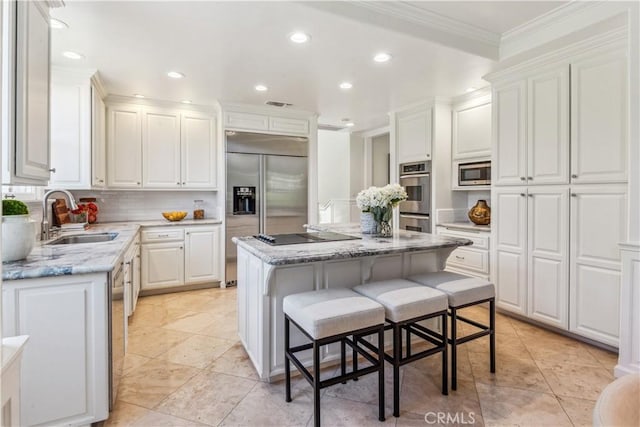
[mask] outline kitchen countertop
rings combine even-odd
[[[113,241],[92,243],[57,245],[48,245],[38,241],[29,256],[22,260],[2,264],[2,280],[9,280],[102,272],[111,272],[141,227],[166,226],[183,226],[213,224],[221,224],[220,219],[187,220],[172,222],[163,219],[159,220],[92,224],[87,231],[72,231],[61,233],[55,238],[66,235],[101,233],[119,233]]]
[[[360,240],[353,240],[299,244],[280,246],[271,246],[252,237],[234,237],[232,241],[270,265],[281,265],[296,264],[330,260],[419,251],[470,245],[473,243],[469,240],[460,238],[453,238],[403,230],[396,231],[393,236],[388,238],[372,235],[363,235],[360,231],[360,224],[339,224],[307,225],[308,230],[323,231],[328,231],[360,237]]]
[[[465,222],[458,222],[442,223],[438,223],[437,226],[452,228],[463,230],[482,231],[487,231],[487,232],[491,231],[491,225],[477,225],[471,222],[467,221]]]

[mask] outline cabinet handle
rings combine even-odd
[[[527,177],[528,180],[533,180],[533,177]]]
[[[466,258],[458,256],[456,254],[456,259],[464,260]]]
[[[168,234],[160,234],[156,236],[160,238],[165,237],[170,237],[170,235]]]
[[[56,168],[53,168],[49,169],[49,172],[54,173],[56,173]]]
[[[127,261],[126,263],[125,261],[125,265],[131,266],[129,265],[131,265],[131,261]]]
[[[523,176],[521,177],[520,178],[521,181],[525,181],[527,179]]]
[[[571,178],[576,179],[574,178],[578,178],[578,175],[574,174],[573,175],[572,173]]]
[[[575,193],[571,193],[571,197],[577,197],[577,194]]]
[[[137,182],[137,185],[140,185],[141,183],[142,182]]]
[[[182,246],[178,248],[181,250],[184,248]]]
[[[186,232],[186,235],[190,235],[190,232]]]

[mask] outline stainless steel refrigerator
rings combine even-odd
[[[308,142],[308,138],[230,131],[226,131],[226,283],[232,285],[236,282],[236,245],[231,241],[232,237],[255,235],[259,233],[273,234],[305,232],[303,225],[307,223],[308,207]]]

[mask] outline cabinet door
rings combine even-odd
[[[452,115],[452,127],[453,131],[452,136],[453,159],[461,159],[491,156],[491,101],[485,97],[481,101],[470,102],[454,107]]]
[[[220,231],[219,227],[195,227],[186,230],[185,235],[185,283],[199,283],[216,281],[220,281],[220,270],[219,266],[220,250]]]
[[[309,132],[309,121],[305,119],[288,118],[280,117],[269,117],[269,130],[275,132],[280,132],[288,134],[298,134],[307,135]]]
[[[167,188],[172,189],[181,188],[182,184],[180,170],[180,117],[179,112],[158,110],[144,109],[143,114],[142,144],[143,148],[143,188]]]
[[[92,104],[91,113],[91,129],[92,135],[91,139],[92,145],[91,161],[92,167],[92,187],[104,188],[106,184],[106,107],[97,90],[92,85],[91,90],[91,100]]]
[[[569,67],[564,65],[562,68],[538,75],[528,79],[528,95],[527,184],[567,184],[569,180]]]
[[[73,189],[89,189],[91,185],[91,165],[88,160],[91,155],[91,89],[88,80],[79,82],[71,76],[58,75],[54,73],[52,77],[51,94],[51,165],[55,172],[51,173],[50,186]]]
[[[507,310],[526,315],[527,310],[527,199],[525,187],[496,189],[493,195],[492,218],[492,257],[493,261],[492,276],[496,285],[498,306]]]
[[[142,281],[141,286],[141,290],[179,286],[184,283],[184,255],[183,242],[170,242],[168,243],[162,243],[146,244],[142,246],[141,261],[141,277]]]
[[[255,130],[269,130],[269,117],[265,115],[251,113],[231,112],[227,112],[225,115],[225,128]]]
[[[123,188],[140,188],[142,181],[142,136],[141,132],[142,126],[142,117],[141,108],[137,106],[121,105],[123,106],[109,106],[108,111],[108,133],[107,146],[108,160],[107,164],[108,170],[108,186]]]
[[[568,329],[568,264],[569,260],[568,247],[569,193],[566,187],[544,187],[528,187],[528,194],[528,315],[532,318],[564,329]]]
[[[106,419],[108,415],[108,325],[107,274],[92,274],[9,281],[3,283],[2,296],[3,336],[30,335],[22,360],[21,397],[21,425],[86,425]]]
[[[432,108],[426,106],[422,106],[418,108],[397,113],[396,124],[398,162],[401,163],[418,161],[431,160],[432,142]]]
[[[514,83],[494,87],[492,99],[493,132],[494,144],[493,158],[495,162],[492,168],[492,184],[497,185],[521,185],[526,183],[526,81],[519,81]]]
[[[570,270],[571,274],[570,291],[571,311],[570,330],[579,334],[610,345],[617,346],[619,334],[619,311],[621,264],[618,243],[625,240],[626,232],[626,207],[627,199],[625,187],[621,185],[602,185],[585,187],[572,187],[571,192],[571,251]]]
[[[627,60],[625,51],[621,50],[580,61],[571,64],[571,171],[573,183],[595,183],[622,182],[627,180],[627,155],[628,147],[627,128],[627,107],[628,99],[627,72]]]
[[[186,188],[206,188],[211,189],[216,187],[217,167],[217,162],[216,153],[217,147],[215,135],[215,118],[204,116],[189,112],[181,114],[181,132],[182,186]]]
[[[30,1],[26,2],[17,2],[16,69],[15,164],[15,177],[36,181],[46,185],[50,177],[49,102],[49,90],[50,74],[49,70],[50,50],[48,9],[45,2]]]

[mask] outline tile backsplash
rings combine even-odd
[[[148,220],[157,220],[162,219],[161,211],[188,211],[188,218],[192,218],[194,200],[203,200],[204,209],[206,218],[219,218],[221,214],[216,202],[216,192],[206,191],[107,191],[80,190],[72,192],[77,201],[83,197],[96,197],[99,208],[98,221],[104,222]]]

